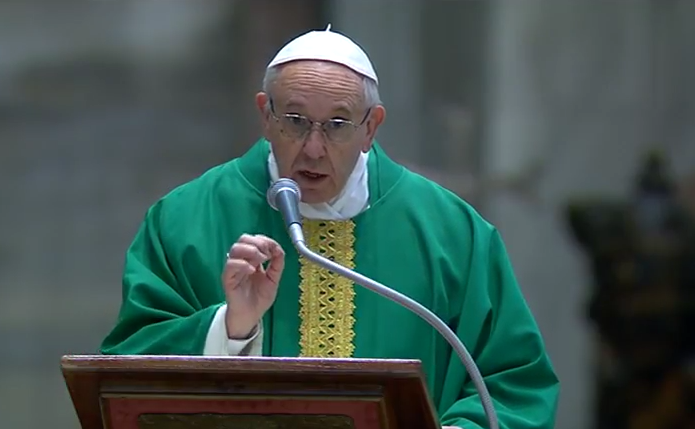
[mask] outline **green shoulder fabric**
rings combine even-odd
[[[559,391],[559,382],[545,349],[541,334],[520,290],[516,280],[502,240],[497,230],[491,227],[486,241],[487,251],[472,264],[469,281],[456,330],[459,336],[467,342],[484,378],[494,402],[501,429],[554,429]],[[487,428],[487,422],[479,397],[458,358],[453,353],[448,367],[442,401],[445,406],[441,420],[443,425],[459,426],[466,429]]]
[[[160,200],[148,210],[146,217],[127,252],[123,277],[122,302],[117,322],[114,328],[104,340],[100,350],[102,354],[134,355],[141,354],[201,355],[203,350],[205,339],[213,316],[220,304],[215,304],[204,308],[194,299],[185,299],[195,295],[194,291],[189,290],[179,282],[170,265],[161,236],[162,221],[161,217],[164,200]]]
[[[251,181],[258,183],[268,180],[268,172],[264,167],[269,148],[265,142],[259,141],[243,156],[208,170],[199,177],[176,188],[153,205],[148,211],[126,254],[122,283],[122,303],[115,326],[102,342],[100,350],[103,354],[142,354],[201,355],[212,318],[224,300],[220,277],[226,252],[242,233],[260,233],[270,235],[275,225],[282,225],[279,215],[267,206],[264,193],[252,186]],[[247,165],[255,166],[244,175],[240,169]]]

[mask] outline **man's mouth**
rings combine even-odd
[[[303,170],[299,172],[300,175],[305,178],[312,181],[320,180],[326,177],[327,177],[327,175],[313,172],[305,170]]]

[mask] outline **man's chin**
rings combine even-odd
[[[300,186],[301,194],[302,198],[301,199],[302,202],[308,204],[317,204],[326,203],[335,197],[331,194],[330,196],[325,190],[319,189],[305,189]]]
[[[310,205],[326,203],[330,201],[330,199],[317,197],[304,197],[304,195],[303,194],[301,202],[306,204],[310,204]]]
[[[297,182],[301,192],[302,202],[309,204],[319,204],[328,202],[334,198],[337,192],[335,192],[329,177],[328,176],[319,180],[308,180],[300,178],[293,179]]]

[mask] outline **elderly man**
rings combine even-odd
[[[245,155],[217,167],[166,195],[152,206],[127,253],[123,279],[123,301],[117,324],[100,347],[103,354],[251,355],[331,357],[408,358],[421,359],[442,424],[471,429],[487,425],[482,406],[462,364],[442,337],[421,319],[393,303],[299,258],[287,235],[281,215],[268,206],[264,194],[271,183],[281,177],[293,178],[301,187],[305,236],[310,247],[421,302],[449,324],[471,351],[493,397],[502,429],[552,429],[559,386],[537,327],[519,289],[499,233],[460,198],[391,160],[373,139],[386,114],[379,98],[377,77],[367,55],[353,41],[328,29],[302,35],[282,48],[268,66],[263,90],[255,97],[265,135]]]

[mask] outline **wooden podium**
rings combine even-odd
[[[61,363],[62,371],[82,429],[296,429],[440,429],[428,392],[419,360],[388,360],[163,356],[98,356],[64,356]]]

